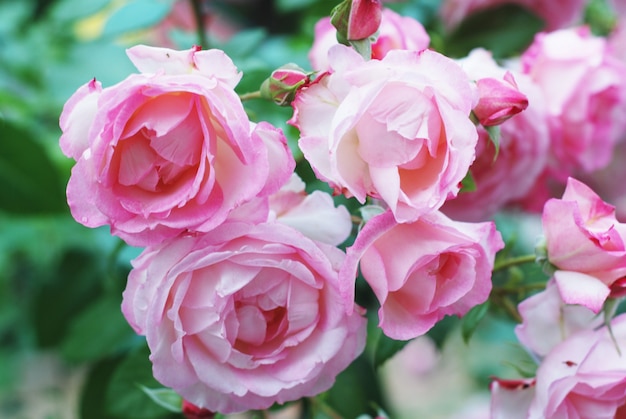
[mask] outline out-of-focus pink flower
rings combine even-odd
[[[147,339],[155,378],[198,407],[221,413],[229,413],[268,408],[273,404],[314,396],[330,388],[338,374],[360,354],[365,344],[365,320],[358,311],[348,315],[339,290],[338,271],[346,255],[336,247],[314,242],[290,227],[277,223],[255,224],[233,222],[221,225],[209,233],[178,237],[156,247],[148,248],[135,260],[123,296],[122,310],[130,325]]]
[[[390,9],[383,9],[381,23],[376,41],[372,43],[372,59],[382,59],[390,50],[401,49],[416,51],[421,51],[429,47],[430,37],[420,22],[410,17],[402,16]],[[332,25],[329,17],[325,17],[316,23],[314,33],[314,41],[309,54],[309,60],[314,70],[319,71],[325,71],[329,69],[328,58],[328,52],[331,47],[337,44],[336,30]]]
[[[427,50],[420,52],[397,50],[390,51],[382,60],[364,61],[353,49],[337,44],[330,51],[331,72],[319,77],[313,84],[299,92],[293,104],[294,115],[290,122],[301,130],[299,146],[319,178],[330,183],[337,192],[356,197],[361,203],[369,196],[383,200],[390,208],[399,222],[410,220],[439,208],[447,198],[456,195],[460,189],[459,185],[473,160],[478,134],[468,116],[475,99],[467,76],[455,62],[440,54]]]
[[[516,73],[515,77],[521,91],[528,97],[530,104],[527,109],[511,118],[500,126],[499,149],[496,156],[496,149],[485,128],[478,127],[479,139],[476,150],[476,159],[469,169],[476,184],[476,190],[464,192],[447,201],[442,208],[443,212],[455,219],[463,221],[485,221],[506,205],[527,195],[539,177],[546,164],[549,145],[549,136],[546,113],[543,104],[543,94],[530,80],[526,75]],[[508,71],[497,65],[487,50],[478,49],[471,52],[468,57],[458,61],[471,79],[489,78],[502,78]]]
[[[583,18],[586,2],[585,0],[554,0],[550,1],[540,0],[445,0],[440,10],[442,19],[447,29],[451,30],[460,24],[462,20],[473,13],[506,4],[516,4],[526,8],[534,13],[544,20],[545,24],[545,30],[554,30],[567,27],[581,22]]]
[[[522,323],[515,328],[516,336],[521,343],[539,357],[544,357],[558,344],[574,333],[580,330],[589,329],[602,325],[603,318],[598,316],[586,307],[578,305],[565,304],[560,296],[558,289],[554,281],[549,281],[545,290],[538,293],[521,302],[518,307],[519,312],[523,319]]]
[[[294,173],[291,177],[289,182],[282,187],[278,192],[270,196],[270,209],[272,213],[272,218],[281,223],[292,227],[314,240],[333,245],[339,245],[347,239],[352,229],[352,222],[350,214],[346,208],[342,205],[335,207],[332,197],[323,191],[317,190],[308,195],[305,191],[305,183]]]
[[[553,172],[563,180],[577,170],[588,172],[605,167],[610,161],[613,148],[626,130],[626,65],[611,55],[605,38],[593,36],[587,26],[548,33],[540,33],[522,57],[523,71],[543,90],[548,112],[551,140],[551,155],[550,165]]]
[[[184,51],[137,46],[128,50],[129,57],[141,73],[132,75],[120,83],[103,90],[95,80],[80,88],[66,103],[59,122],[63,131],[59,144],[66,155],[76,160],[67,189],[68,202],[73,216],[79,222],[90,227],[110,225],[112,234],[117,235],[132,245],[142,246],[155,244],[186,231],[206,232],[223,222],[234,209],[257,196],[266,196],[278,190],[288,179],[295,165],[282,132],[267,123],[254,124],[250,122],[234,89],[241,76],[228,56],[217,50],[200,51],[198,47]]]
[[[339,273],[346,305],[354,299],[354,283],[358,265],[364,278],[372,288],[381,305],[379,312],[379,325],[386,335],[394,339],[407,340],[424,334],[446,315],[463,315],[473,307],[484,302],[491,292],[491,275],[496,252],[505,246],[493,223],[464,223],[453,221],[438,212],[429,213],[410,223],[397,224],[391,212],[386,212],[369,220],[360,232],[352,246],[348,248],[346,261]]]
[[[549,262],[557,268],[554,277],[564,301],[569,304],[582,304],[597,313],[610,293],[609,286],[616,280],[626,275],[626,224],[619,223],[615,217],[614,207],[601,200],[589,187],[570,177],[562,199],[551,199],[545,204],[542,220]]]
[[[591,329],[583,330],[573,334],[552,349],[542,361],[536,373],[535,394],[528,413],[528,419],[559,418],[614,418],[619,407],[626,403],[626,356],[622,353],[626,347],[626,315],[621,315],[611,320],[611,329],[616,341],[611,338],[609,329],[605,327],[595,330]]]
[[[626,222],[626,182],[623,181],[626,179],[626,164],[623,163],[626,161],[626,132],[624,138],[615,146],[612,161],[608,166],[600,170],[590,173],[578,174],[577,178],[589,186],[599,195],[615,206],[617,219],[622,222]]]

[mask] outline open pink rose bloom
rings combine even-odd
[[[141,73],[132,75],[116,85],[103,89],[97,81],[88,82],[68,101],[61,116],[62,135],[60,142],[64,154],[77,160],[67,190],[69,205],[76,220],[89,227],[109,224],[112,232],[132,245],[143,246],[158,243],[186,231],[208,231],[223,222],[235,207],[259,195],[275,192],[290,175],[294,163],[281,132],[267,123],[254,124],[250,122],[239,99],[233,89],[241,75],[223,52],[216,50],[200,51],[196,49],[181,51],[139,46],[129,50],[127,54]]]
[[[485,328],[506,326],[530,366],[522,377],[493,374],[491,387],[483,386],[478,409],[439,412],[439,417],[459,418],[471,410],[498,419],[604,419],[626,417],[626,316],[620,304],[626,296],[626,224],[619,216],[626,213],[622,155],[626,145],[626,65],[616,53],[622,23],[614,23],[613,43],[582,25],[584,1],[442,1],[440,10],[397,4],[386,10],[380,0],[344,1],[326,18],[310,20],[309,47],[294,56],[294,63],[274,64],[273,48],[290,48],[283,38],[271,44],[238,45],[239,38],[220,49],[174,49],[137,45],[125,51],[138,71],[109,87],[92,78],[69,97],[60,116],[60,150],[74,162],[65,193],[72,217],[83,226],[108,228],[120,247],[137,247],[120,305],[136,350],[149,348],[152,377],[168,389],[138,387],[155,402],[190,419],[262,410],[269,419],[286,403],[302,417],[348,417],[335,402],[365,394],[356,386],[375,387],[380,400],[368,400],[353,417],[387,417],[385,399],[396,394],[378,389],[379,384],[396,377],[382,365],[416,337],[431,345],[432,366],[411,369],[420,381],[468,362],[445,339],[461,334],[466,341],[476,332],[490,357],[493,337],[505,334]],[[545,32],[529,34],[527,45],[511,56],[471,46],[456,58],[445,56],[447,36],[468,15],[512,2],[543,19]],[[476,371],[460,371],[447,383],[477,382]],[[232,13],[237,2],[221,6]],[[281,2],[277,9],[299,6]],[[606,5],[626,14],[624,6]]]

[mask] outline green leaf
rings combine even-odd
[[[378,368],[384,364],[387,360],[391,358],[408,344],[410,340],[405,341],[397,340],[392,339],[381,333],[376,345],[374,356],[374,367]]]
[[[498,58],[516,55],[523,51],[532,41],[536,33],[544,27],[544,21],[527,9],[521,6],[510,4],[499,6],[476,12],[465,19],[445,41],[445,54],[454,57],[464,57],[474,48],[482,47],[491,51],[494,57]]]
[[[160,406],[171,412],[176,413],[180,413],[182,404],[182,397],[173,390],[168,388],[156,388],[154,389],[148,388],[138,383],[139,388],[146,394],[150,397],[150,399]]]
[[[73,361],[87,361],[101,358],[105,356],[117,353],[129,347],[136,335],[127,323],[121,312],[120,303],[120,298],[105,296],[80,314],[71,325],[67,338],[63,341],[61,351],[66,358]]]
[[[372,408],[373,404],[385,408],[385,404],[383,401],[382,392],[374,370],[372,366],[363,355],[358,358],[345,370],[337,377],[335,384],[328,392],[323,395],[324,399],[323,401],[344,418],[355,418],[364,413],[375,414],[375,410]]]
[[[0,210],[18,214],[37,214],[67,211],[64,193],[59,173],[42,146],[35,141],[29,132],[0,119]]]
[[[462,181],[461,182],[461,186],[460,193],[477,191],[476,190],[477,188],[476,183],[474,178],[470,171],[468,171],[466,175]]]
[[[79,404],[80,418],[88,419],[117,419],[107,413],[105,397],[103,397],[111,379],[114,371],[121,361],[121,358],[117,357],[105,359],[94,364],[90,369],[87,375],[85,382],[82,387]]]
[[[493,159],[494,163],[499,155],[500,146],[501,132],[500,126],[490,126],[484,127],[488,135],[490,140],[495,147],[495,151]]]
[[[137,0],[128,2],[123,6],[114,12],[106,23],[103,32],[103,36],[116,36],[135,31],[147,28],[158,23],[165,18],[171,9],[171,2],[162,0]]]
[[[129,354],[117,367],[114,372],[105,396],[108,413],[127,419],[147,419],[163,417],[170,413],[167,409],[155,403],[148,394],[143,391],[141,387],[150,388],[159,388],[163,386],[155,380],[152,374],[152,365],[149,359],[149,349],[144,345],[141,349]]]
[[[66,337],[71,322],[79,312],[85,309],[97,298],[103,277],[101,260],[94,253],[79,249],[70,248],[62,254],[57,268],[53,270],[51,277],[39,289],[35,297],[33,307],[33,315],[38,346],[46,348],[57,345]]]
[[[433,341],[436,345],[438,349],[442,349],[446,339],[452,330],[454,330],[458,322],[458,317],[454,316],[447,316],[436,323],[434,327],[427,332],[427,334]]]
[[[490,304],[489,299],[485,303],[475,306],[461,319],[461,332],[463,340],[467,344],[476,329],[481,321],[485,316],[489,310]]]

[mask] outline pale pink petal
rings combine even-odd
[[[584,306],[597,313],[601,310],[606,299],[610,293],[609,287],[595,277],[578,272],[564,271],[559,270],[554,273],[554,279],[558,287],[561,296],[564,302],[568,304],[579,304]]]
[[[63,133],[60,138],[59,143],[61,149],[65,155],[74,159],[78,160],[85,150],[90,146],[89,135],[89,131],[98,110],[98,100],[102,91],[101,84],[94,79],[79,88],[64,105],[60,118],[59,124]]]

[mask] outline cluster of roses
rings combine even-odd
[[[545,240],[540,246],[549,257],[549,266],[552,276],[545,290],[521,302],[518,309],[524,321],[515,330],[517,337],[539,363],[535,377],[521,380],[495,380],[492,384],[492,418],[623,418],[626,412],[626,313],[613,317],[616,303],[626,294],[626,225],[617,221],[614,208],[601,200],[588,186],[570,178],[562,199],[553,198],[546,203],[542,217]],[[602,309],[604,315],[597,315]]]
[[[312,82],[284,69],[274,74],[274,82],[297,81],[292,123],[301,130],[298,145],[318,177],[339,193],[380,207],[380,213],[368,218],[346,253],[338,248],[352,232],[351,216],[344,207],[335,207],[330,195],[317,191],[307,195],[282,131],[265,122],[251,123],[234,89],[241,75],[223,51],[193,48],[184,52],[136,45],[127,54],[140,72],[105,90],[93,79],[70,97],[60,118],[62,151],[77,161],[67,188],[68,203],[75,219],[90,228],[109,224],[112,234],[146,250],[134,260],[121,309],[133,328],[148,339],[155,378],[198,406],[223,413],[257,409],[324,392],[365,347],[365,320],[353,297],[358,268],[380,302],[379,324],[386,336],[406,340],[422,335],[446,315],[463,315],[489,297],[495,254],[505,245],[489,216],[512,202],[529,208],[542,205],[551,186],[580,171],[591,171],[606,165],[626,125],[622,104],[626,103],[625,65],[610,55],[605,42],[582,28],[540,34],[518,64],[503,69],[482,49],[457,62],[427,48],[430,40],[419,22],[384,9],[370,61],[345,45],[336,45],[334,30],[326,19],[318,23],[310,60],[318,75]],[[603,218],[596,228],[584,230],[588,245],[603,248],[599,256],[585,261],[592,267],[584,271],[560,262],[559,254],[567,255],[566,243],[548,238],[548,258],[559,269],[554,278],[566,303],[585,304],[588,289],[597,312],[622,272],[613,265],[624,261],[611,252],[625,252],[616,221]],[[607,208],[593,200],[583,206],[592,223]],[[546,228],[569,234],[560,216],[546,217]],[[470,172],[477,186],[476,191],[459,193]],[[501,124],[499,141],[493,140],[491,127]],[[540,395],[540,368],[534,388]],[[615,256],[610,269],[601,263]]]

